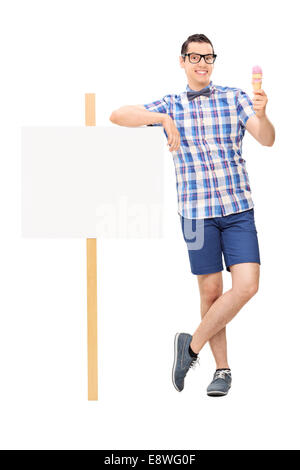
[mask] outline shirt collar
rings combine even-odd
[[[209,85],[206,87],[204,88],[210,88],[211,90],[211,92],[213,92],[215,88],[215,87],[212,81],[210,81]],[[191,89],[187,83],[186,90],[189,91],[197,91],[192,89]]]

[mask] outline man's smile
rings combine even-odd
[[[200,75],[206,75],[208,73],[207,70],[195,70],[196,73]]]

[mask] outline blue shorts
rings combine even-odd
[[[230,266],[238,263],[255,262],[260,264],[260,257],[258,240],[254,217],[254,208],[240,212],[218,217],[202,219],[189,219],[185,218],[180,215],[182,232],[187,245],[190,262],[191,272],[197,275],[213,273],[223,270],[222,253],[223,253],[226,266],[226,270],[230,272]]]

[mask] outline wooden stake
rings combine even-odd
[[[87,332],[88,366],[88,400],[98,400],[98,358],[97,335],[97,238],[86,238],[87,262]],[[95,109],[95,94],[85,94],[85,126],[96,126]]]

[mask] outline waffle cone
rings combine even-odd
[[[257,90],[261,89],[261,83],[262,83],[261,81],[257,82],[254,82],[252,81],[253,90]]]

